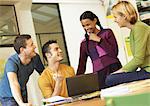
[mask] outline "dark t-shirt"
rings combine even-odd
[[[4,75],[2,79],[1,78],[0,87],[0,97],[13,97],[11,91],[10,86],[7,75],[8,72],[13,72],[17,74],[17,77],[20,85],[22,96],[26,97],[27,95],[26,85],[29,79],[29,76],[33,73],[34,69],[40,74],[44,69],[44,67],[38,54],[33,58],[29,64],[25,65],[22,64],[19,57],[18,58],[18,54],[16,54],[12,55],[11,57],[9,57],[7,62],[5,66],[4,73]]]

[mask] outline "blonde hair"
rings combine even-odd
[[[136,23],[138,19],[138,15],[135,9],[131,3],[126,1],[119,1],[117,4],[112,7],[112,11],[118,12],[117,13],[121,16],[126,16],[128,21],[132,24],[135,24]]]

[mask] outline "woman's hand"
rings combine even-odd
[[[113,74],[122,73],[126,71],[122,69],[119,69],[119,70],[112,73]]]

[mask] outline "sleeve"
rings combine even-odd
[[[115,37],[114,34],[111,29],[107,29],[106,31],[108,32],[104,33],[105,34],[104,37],[101,37],[101,41],[97,44],[104,49],[104,51],[105,49],[108,54],[109,55],[113,57],[115,56],[116,58],[118,54],[118,45]]]
[[[6,73],[9,72],[13,72],[17,73],[18,67],[16,63],[11,59],[9,58],[7,62],[6,63],[5,67]]]
[[[75,72],[73,67],[69,67],[69,71],[70,77],[75,76]]]
[[[86,48],[83,42],[82,42],[80,47],[80,51],[79,62],[77,71],[77,75],[84,74],[86,69],[86,65],[87,59],[88,56],[86,52]]]
[[[143,64],[145,56],[146,50],[148,39],[149,34],[150,30],[146,29],[148,28],[140,27],[136,27],[133,32],[134,33],[130,33],[134,36],[134,40],[133,42],[134,44],[130,46],[135,46],[130,48],[132,48],[135,50],[131,52],[135,52],[133,54],[133,59],[126,64],[126,65],[122,68],[128,72],[133,71],[134,71]]]
[[[34,67],[39,74],[41,74],[43,72],[44,68],[44,66],[41,60],[39,55],[37,53],[33,60],[34,62]]]
[[[41,77],[40,75],[40,78],[38,80],[38,84],[44,98],[48,98],[51,97],[51,96],[53,92],[52,85],[51,87],[50,81],[47,80],[45,75],[45,77]]]

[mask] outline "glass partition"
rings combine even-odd
[[[9,47],[13,45],[13,42],[15,38],[19,33],[19,31],[16,17],[15,10],[14,6],[12,5],[0,5],[0,47]]]
[[[59,8],[58,4],[54,4],[55,3],[51,4],[32,4],[32,15],[34,23],[35,30],[37,38],[38,45],[40,53],[41,58],[42,58],[45,65],[47,65],[46,61],[43,58],[42,54],[41,49],[44,43],[48,41],[49,40],[57,40],[58,43],[62,50],[64,55],[64,59],[63,59],[62,63],[66,64],[70,64],[69,62],[68,51],[67,53],[67,48],[65,40],[65,35],[64,37],[63,29],[61,21],[60,13],[59,12]]]

